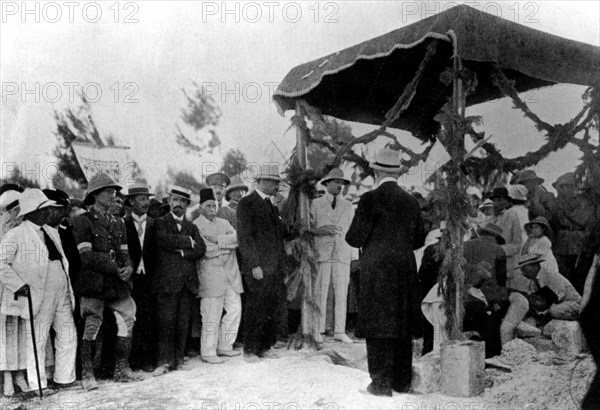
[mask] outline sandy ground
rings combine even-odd
[[[324,350],[317,352],[280,349],[281,358],[265,359],[256,363],[246,363],[242,357],[233,358],[220,365],[203,364],[197,357],[188,361],[185,369],[154,378],[146,374],[146,379],[137,383],[120,384],[100,380],[101,388],[88,393],[80,387],[62,391],[50,397],[22,402],[15,398],[0,398],[1,410],[18,408],[31,409],[196,409],[211,410],[290,409],[333,410],[337,409],[474,410],[518,409],[523,410],[577,409],[576,401],[581,400],[589,377],[593,374],[594,366],[589,355],[566,361],[553,353],[520,352],[504,362],[514,365],[512,374],[490,369],[486,370],[487,389],[482,396],[470,398],[454,398],[438,394],[415,395],[394,393],[392,398],[373,397],[364,391],[370,380],[366,367],[366,348],[364,344],[346,345],[325,342]]]

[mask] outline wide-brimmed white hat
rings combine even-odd
[[[527,199],[527,195],[529,192],[527,188],[523,185],[519,184],[514,184],[516,185],[509,185],[508,187],[508,191],[510,199],[521,201],[526,201]]]
[[[14,190],[10,190],[5,192],[0,195],[0,210],[10,211],[19,205],[19,200],[21,193]]]
[[[374,161],[370,163],[371,168],[378,171],[391,172],[397,172],[402,169],[400,156],[398,151],[393,150],[388,148],[384,148],[379,150],[376,156]]]
[[[48,199],[40,189],[34,188],[26,188],[19,198],[20,211],[17,217],[20,217],[35,211],[41,209],[51,206],[57,206],[55,201]]]

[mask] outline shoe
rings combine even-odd
[[[353,340],[349,338],[346,334],[347,333],[337,333],[334,335],[334,339],[343,343],[348,344],[352,344],[354,343]]]
[[[36,390],[32,390],[22,393],[21,398],[23,400],[27,400],[39,397],[39,391],[37,388]],[[56,390],[55,390],[48,388],[44,388],[43,387],[42,392],[43,397],[45,397],[50,396],[56,394]]]
[[[256,363],[260,361],[261,359],[262,358],[253,353],[244,353],[243,356],[244,360],[249,363]]]
[[[201,356],[202,363],[203,362],[213,364],[221,364],[225,362],[225,360],[217,356]]]
[[[233,357],[240,356],[242,353],[240,351],[236,350],[219,350],[218,348],[217,353],[218,356]]]
[[[131,348],[131,337],[119,337],[118,335],[115,347],[115,367],[113,375],[114,382],[133,382],[142,380],[142,377],[133,373],[133,371],[129,368],[129,364],[128,360]]]
[[[367,392],[368,392],[373,395],[378,396],[383,396],[392,397],[393,393],[391,388],[387,388],[377,387],[372,383],[370,383],[367,387]]]
[[[152,373],[154,371],[154,367],[152,365],[146,364],[147,365],[143,365],[141,368],[142,371],[148,373]]]
[[[73,381],[75,382],[67,383],[62,383],[52,382],[52,389],[59,390],[63,390],[68,389],[77,388],[82,386],[82,383],[79,381]]]
[[[161,376],[169,372],[170,368],[171,367],[167,364],[163,364],[165,365],[158,366],[152,373],[152,376],[155,377]]]

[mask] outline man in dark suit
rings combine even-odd
[[[133,333],[133,345],[131,355],[131,361],[134,368],[140,368],[146,371],[153,371],[155,363],[155,348],[156,342],[155,333],[155,301],[151,292],[151,283],[153,275],[155,259],[154,219],[147,216],[149,201],[151,194],[147,185],[143,183],[129,185],[126,200],[131,206],[132,213],[124,218],[129,253],[133,269],[133,283],[132,296],[137,305],[136,324]]]
[[[191,200],[191,191],[174,185],[169,191],[169,203],[171,210],[168,214],[154,221],[157,251],[157,260],[152,282],[152,292],[156,294],[158,325],[158,367],[154,372],[154,376],[159,376],[182,365],[191,320],[193,301],[198,292],[199,284],[198,272],[196,266],[196,261],[204,256],[206,248],[197,228],[193,223],[185,219],[185,212]]]
[[[372,382],[367,388],[369,393],[382,396],[392,396],[392,391],[407,392],[411,386],[412,366],[412,347],[411,338],[421,337],[420,306],[416,263],[413,251],[423,245],[425,236],[418,201],[396,184],[402,169],[398,152],[388,149],[384,149],[377,153],[376,161],[370,164],[376,174],[377,188],[362,195],[354,218],[346,236],[347,243],[356,248],[362,248],[359,304],[357,336],[366,338],[368,367]]]
[[[264,166],[256,179],[258,186],[252,193],[240,200],[237,211],[238,245],[242,258],[242,272],[245,277],[248,290],[244,315],[244,328],[243,332],[244,356],[247,361],[255,361],[262,357],[267,357],[271,355],[268,351],[276,342],[278,302],[284,291],[283,278],[283,265],[284,255],[283,230],[277,208],[272,203],[270,197],[276,194],[281,180],[276,166]]]

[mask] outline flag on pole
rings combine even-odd
[[[73,142],[72,145],[77,161],[88,183],[93,176],[99,172],[103,172],[107,174],[117,182],[123,184],[129,184],[134,183],[133,176],[136,170],[136,163],[130,160],[127,152],[129,147],[108,146],[100,147],[92,143],[82,142]]]

